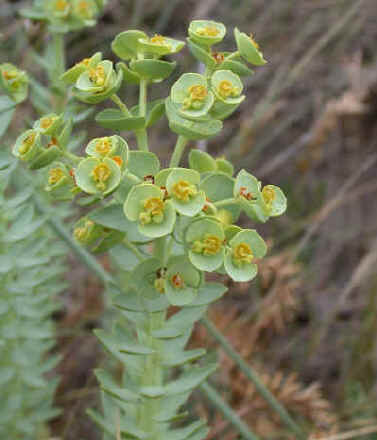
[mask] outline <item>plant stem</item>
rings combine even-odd
[[[185,148],[188,142],[188,139],[181,135],[179,136],[178,136],[174,151],[173,152],[170,162],[169,166],[170,168],[177,167],[179,164],[183,154]]]
[[[81,158],[72,153],[71,153],[67,151],[63,150],[62,149],[61,154],[72,162],[73,162],[74,165],[77,165],[81,160]]]
[[[145,260],[144,259],[144,257],[138,248],[131,242],[126,238],[123,239],[123,244],[130,250],[132,251],[137,258],[141,261]]]
[[[298,439],[306,440],[306,437],[299,425],[293,420],[287,411],[270,392],[259,378],[257,374],[235,350],[222,334],[208,318],[204,317],[201,321],[210,334],[219,342],[223,349],[228,355],[238,366],[245,375],[254,385],[256,389],[271,407],[271,408],[277,412],[283,422],[296,434]]]
[[[139,150],[144,151],[149,151],[148,144],[148,140],[147,133],[145,129],[140,130],[134,132],[137,140],[138,148]]]
[[[113,94],[110,98],[120,109],[122,112],[126,117],[130,117],[132,116],[125,103],[121,100],[117,94]]]
[[[215,202],[214,204],[216,208],[219,208],[224,206],[228,206],[232,204],[238,204],[238,203],[237,199],[233,198],[229,198],[218,202]]]
[[[64,35],[59,33],[52,33],[52,43],[53,47],[54,57],[56,64],[52,66],[49,72],[49,77],[55,91],[55,110],[59,113],[63,110],[65,99],[65,87],[61,80],[60,81],[60,76],[64,73],[65,69],[65,52]]]
[[[147,86],[148,84],[146,80],[141,80],[139,88],[139,116],[144,118],[146,117],[147,99]],[[139,150],[144,151],[149,151],[148,144],[148,136],[145,128],[135,132]]]
[[[200,385],[201,390],[205,393],[207,397],[220,412],[222,412],[226,419],[237,429],[244,439],[251,440],[260,440],[255,434],[251,432],[249,428],[223,399],[219,393],[212,386],[207,383],[204,383]]]

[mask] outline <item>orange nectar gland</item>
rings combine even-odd
[[[22,155],[26,154],[29,151],[33,144],[34,143],[36,134],[35,133],[31,133],[24,139],[19,149],[19,153]]]
[[[105,138],[98,139],[95,144],[95,151],[100,154],[103,155],[105,155],[109,153],[112,145],[111,140],[109,137],[103,137]]]
[[[49,185],[53,185],[56,184],[65,177],[64,171],[60,168],[53,168],[49,170],[48,175],[49,173],[48,183]]]
[[[275,199],[276,195],[274,190],[273,189],[268,187],[264,187],[262,191],[262,195],[263,199],[267,206],[270,206]]]
[[[90,69],[89,73],[89,77],[92,83],[93,83],[97,86],[103,86],[105,83],[105,74],[104,67],[100,65],[99,64],[96,68]]]
[[[188,109],[192,108],[195,109],[199,109],[203,106],[204,102],[203,102],[206,98],[208,94],[206,87],[205,87],[201,85],[193,85],[188,88],[188,95],[189,95],[183,102],[183,107],[184,109]]]
[[[220,238],[215,235],[210,234],[206,234],[208,235],[205,235],[204,240],[200,241],[198,240],[194,242],[192,247],[192,251],[196,253],[200,253],[204,255],[209,256],[215,255],[220,251],[223,244],[223,242]]]
[[[241,242],[234,248],[233,249],[233,261],[236,266],[241,266],[244,264],[250,264],[254,258],[254,255],[250,247],[247,243]]]
[[[221,64],[224,60],[225,58],[223,53],[218,52],[214,52],[213,54],[212,52],[212,56],[214,60],[215,60],[217,64]]]
[[[156,34],[151,38],[150,39],[150,43],[160,46],[164,46],[168,48],[171,48],[171,46],[166,40],[166,38],[161,35],[157,34]]]
[[[249,201],[256,200],[256,199],[255,195],[251,192],[248,192],[246,186],[245,188],[244,186],[240,188],[239,195]]]
[[[185,285],[182,276],[178,273],[177,273],[172,276],[170,281],[174,288],[179,289],[183,289]]]
[[[14,70],[10,70],[12,71],[3,71],[2,74],[3,78],[8,81],[13,79],[17,78],[18,74],[18,71]]]
[[[220,32],[216,27],[212,26],[205,26],[207,27],[202,27],[197,29],[196,32],[198,35],[205,36],[216,37]]]
[[[252,33],[250,33],[249,39],[256,49],[259,49],[259,45],[254,39],[254,37]]]
[[[163,221],[163,216],[164,204],[163,200],[157,197],[150,197],[143,202],[143,206],[144,210],[139,214],[139,220],[143,225],[148,224],[152,222],[158,224]]]
[[[111,175],[111,171],[109,167],[106,163],[102,163],[98,165],[92,170],[91,175],[96,184],[96,185],[99,189],[103,190],[107,187],[106,186],[105,182],[108,180]]]
[[[218,92],[223,98],[234,97],[238,97],[240,93],[240,91],[238,87],[234,87],[231,82],[227,80],[224,80],[219,83],[218,88]]]
[[[123,163],[123,159],[119,156],[113,156],[111,159],[121,168]]]
[[[175,198],[183,202],[187,202],[193,197],[197,194],[197,190],[194,185],[184,180],[179,180],[178,182],[173,185],[171,193],[172,193]]]

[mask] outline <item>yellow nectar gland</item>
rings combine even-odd
[[[36,134],[35,133],[31,133],[24,139],[20,147],[19,148],[19,153],[22,155],[24,155],[29,152],[30,149],[34,143]]]
[[[123,159],[119,156],[113,156],[111,159],[120,167],[122,167],[123,161]]]
[[[157,291],[162,294],[166,293],[165,292],[165,279],[161,277],[160,278],[156,278],[154,282],[154,286]]]
[[[3,71],[2,74],[3,78],[8,81],[13,79],[17,78],[18,74],[18,71],[16,70],[13,70],[9,71]]]
[[[48,184],[50,185],[54,185],[60,181],[65,177],[65,175],[64,171],[60,168],[53,168],[51,169],[50,169],[48,175],[49,173]]]
[[[40,124],[41,128],[46,129],[48,129],[53,123],[56,119],[56,117],[45,117],[41,119]]]
[[[88,19],[92,18],[93,14],[93,13],[88,2],[84,0],[83,0],[79,2],[77,6],[77,13],[83,17],[84,18]]]
[[[151,38],[150,39],[150,43],[160,46],[164,46],[168,48],[171,48],[171,45],[167,42],[166,38],[161,35],[157,34],[156,34]]]
[[[185,286],[184,281],[182,277],[179,273],[177,273],[172,276],[170,281],[174,288],[179,289],[183,289]]]
[[[250,264],[254,258],[254,255],[252,251],[250,246],[247,243],[241,242],[234,248],[233,249],[233,261],[235,265],[240,266],[243,264]]]
[[[144,210],[140,213],[139,218],[140,222],[144,225],[144,224],[148,224],[152,222],[157,224],[162,222],[163,220],[164,203],[162,199],[157,197],[150,197],[144,201],[143,206]]]
[[[206,98],[208,94],[207,88],[201,85],[193,85],[188,88],[188,96],[183,102],[183,107],[184,109],[188,109],[192,108],[195,109],[199,109],[203,106],[204,102],[203,102]]]
[[[92,83],[93,83],[97,86],[103,86],[105,83],[105,71],[103,66],[99,64],[96,68],[92,69],[90,69],[89,73],[89,77]]]
[[[222,249],[223,242],[220,238],[215,235],[211,234],[206,234],[203,240],[201,241],[198,240],[194,242],[192,247],[192,251],[196,253],[202,253],[203,255],[210,256],[216,255]]]
[[[173,185],[171,193],[172,193],[175,198],[183,202],[188,202],[193,197],[197,194],[197,190],[194,185],[184,180],[179,180],[178,182]]]
[[[109,167],[106,163],[102,163],[98,165],[92,170],[91,175],[96,184],[96,185],[99,189],[104,190],[106,186],[105,183],[109,178],[111,175],[111,171]]]
[[[271,205],[275,199],[276,195],[274,189],[270,187],[264,187],[262,191],[262,195],[263,199],[267,206],[271,206]]]
[[[91,58],[84,58],[84,59],[77,63],[76,62],[76,66],[80,66],[82,65],[86,67],[88,67],[91,60]]]
[[[89,238],[90,230],[94,225],[94,222],[88,219],[83,227],[76,227],[74,230],[73,234],[76,240],[80,242],[84,242]]]
[[[106,155],[110,152],[112,145],[111,139],[109,137],[105,137],[97,140],[95,144],[95,151],[100,154],[102,155]]]
[[[203,36],[215,37],[221,32],[216,27],[212,26],[205,26],[207,27],[202,27],[197,29],[196,32],[198,35]]]
[[[249,38],[251,42],[256,49],[259,49],[259,44],[255,41],[252,33],[251,32]]]
[[[57,0],[55,3],[54,7],[56,11],[60,12],[64,12],[65,10],[69,5],[67,1],[65,0]]]
[[[238,87],[233,86],[231,82],[227,80],[224,80],[219,83],[218,88],[218,93],[219,93],[221,97],[225,98],[232,97],[238,97],[240,93],[240,91]]]

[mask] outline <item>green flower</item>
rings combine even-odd
[[[118,135],[108,137],[96,138],[89,142],[85,150],[88,155],[100,159],[107,157],[113,160],[120,168],[123,172],[128,162],[128,146],[127,142]]]
[[[57,115],[54,113],[46,115],[37,121],[36,121],[33,128],[37,130],[43,134],[46,135],[54,136],[61,127],[64,121],[63,122],[62,116]]]
[[[40,134],[38,130],[34,129],[30,129],[25,132],[18,137],[12,151],[14,155],[22,160],[29,162],[33,159],[42,151],[41,147],[41,143]]]
[[[99,62],[94,68],[88,68],[85,72],[81,73],[76,82],[74,91],[77,98],[82,101],[91,104],[96,104],[106,99],[116,92],[120,86],[122,79],[122,73],[121,69],[117,74],[113,68],[113,62],[106,60]]]
[[[119,185],[121,178],[121,171],[119,165],[113,160],[107,157],[101,160],[93,157],[90,157],[81,161],[75,173],[76,184],[85,192],[91,194],[107,195],[115,189]]]
[[[224,266],[227,273],[234,281],[241,282],[251,281],[257,274],[257,266],[254,261],[263,257],[266,253],[267,247],[264,241],[255,230],[243,230],[237,233],[229,242],[229,246],[226,252],[224,263]]]
[[[164,201],[164,192],[158,187],[152,184],[147,183],[143,183],[133,187],[129,193],[124,204],[124,213],[129,220],[138,222],[138,228],[141,234],[154,238],[163,236],[172,232],[176,219],[176,215],[172,201]]]
[[[223,228],[219,222],[205,218],[191,223],[187,230],[185,237],[186,242],[189,244],[189,259],[194,266],[200,270],[210,272],[216,270],[223,264],[224,256],[224,237],[225,239]]]
[[[255,177],[243,170],[241,170],[237,176],[234,188],[234,197],[238,199],[241,207],[250,218],[256,221],[263,222],[267,221],[269,217],[281,215],[286,209],[287,203],[286,198],[280,188],[272,185],[268,185],[262,189],[262,184]]]
[[[102,57],[102,53],[97,51],[92,57],[84,59],[77,63],[63,74],[61,78],[65,83],[70,84],[74,84],[82,73],[91,69],[95,68],[100,61],[101,63]]]
[[[185,256],[181,256],[175,257],[169,262],[165,276],[164,288],[166,296],[170,304],[181,307],[192,303],[197,295],[201,280],[201,276],[199,272],[190,262]]]
[[[7,94],[17,103],[24,101],[27,97],[28,91],[28,83],[29,81],[26,72],[19,70],[17,67],[10,63],[4,63],[0,65],[0,87],[4,89]]]
[[[197,171],[183,168],[173,169],[167,178],[166,183],[166,189],[174,207],[180,214],[191,217],[196,215],[203,209],[206,199],[204,191],[197,189],[200,182],[200,175]]]
[[[44,189],[55,199],[58,200],[70,200],[74,198],[76,186],[73,176],[73,172],[70,172],[64,164],[59,162],[57,162],[52,165],[48,171],[48,177],[47,175],[48,182]]]
[[[99,10],[95,0],[73,0],[72,11],[72,16],[86,26],[91,26],[95,25],[97,16],[99,12]]]
[[[252,35],[249,36],[235,28],[234,30],[234,34],[236,41],[237,47],[240,54],[245,60],[252,64],[257,65],[264,65],[267,61],[263,58],[263,54],[259,49],[259,45],[255,42]]]
[[[171,99],[173,103],[177,105],[178,110],[181,115],[188,118],[197,119],[206,115],[214,103],[214,96],[212,92],[208,90],[208,84],[206,78],[200,74],[192,73],[188,73],[183,75],[173,84],[171,91]]]
[[[176,53],[180,51],[184,47],[185,43],[181,41],[156,34],[152,37],[143,37],[138,40],[140,49],[142,49],[145,53],[160,56]]]
[[[188,31],[190,38],[197,44],[202,46],[209,47],[213,45],[222,41],[226,33],[226,29],[224,25],[220,23],[212,21],[202,20],[195,20],[190,23]]]
[[[83,217],[77,221],[74,226],[73,235],[76,240],[80,243],[84,245],[90,245],[97,241],[103,234],[103,227],[97,224],[91,220],[86,217]]]
[[[226,70],[218,70],[213,74],[211,78],[212,90],[214,91],[216,98],[225,103],[226,104],[239,104],[245,99],[245,95],[241,95],[243,87],[242,83],[239,77],[234,73],[230,71]]]

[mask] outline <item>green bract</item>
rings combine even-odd
[[[261,192],[261,183],[253,176],[244,170],[241,170],[237,176],[234,188],[234,197],[239,200],[241,208],[250,218],[256,221],[263,222],[267,221],[269,215],[266,211]]]
[[[254,40],[252,36],[253,35],[249,36],[235,28],[234,30],[234,34],[236,41],[238,50],[240,54],[244,59],[252,64],[259,66],[265,64],[266,62],[261,51],[260,52],[258,44]]]
[[[82,73],[91,69],[95,68],[102,59],[102,53],[97,51],[92,57],[83,59],[68,70],[62,75],[61,74],[61,79],[68,84],[74,84]]]
[[[85,192],[89,194],[93,194],[106,195],[113,191],[120,184],[121,174],[120,166],[112,159],[106,157],[101,160],[93,157],[90,157],[81,161],[78,167],[75,171],[75,178],[77,186]]]
[[[210,272],[216,270],[223,264],[224,254],[224,237],[225,239],[223,228],[220,223],[209,219],[200,219],[202,220],[193,221],[187,229],[185,239],[189,247],[189,259],[194,266],[200,270]]]
[[[94,67],[84,71],[78,78],[75,84],[74,92],[77,98],[82,101],[91,104],[99,103],[109,97],[117,91],[120,86],[122,79],[122,73],[121,69],[117,74],[113,68],[113,62],[106,60],[100,62]]]
[[[108,137],[96,138],[89,142],[85,150],[88,155],[94,157],[101,159],[106,157],[110,158],[117,163],[123,172],[128,162],[128,145],[126,141],[119,136],[116,135]]]
[[[132,221],[137,221],[139,230],[143,235],[154,238],[166,235],[172,232],[175,222],[176,216],[174,207],[171,201],[164,201],[164,194],[159,187],[152,184],[144,183],[132,188],[124,205],[124,212],[127,218]]]
[[[241,282],[251,281],[257,274],[257,266],[254,261],[264,256],[267,250],[265,242],[255,230],[244,230],[237,233],[229,242],[229,246],[226,252],[224,266],[227,273],[234,281]]]
[[[172,170],[168,176],[166,182],[166,189],[174,207],[181,214],[191,217],[196,215],[203,209],[206,198],[204,191],[198,190],[198,185],[200,181],[200,175],[197,171],[181,168]]]
[[[185,43],[181,41],[155,34],[153,37],[143,37],[138,39],[139,46],[145,53],[160,56],[176,53],[180,51],[184,47]]]
[[[10,63],[4,63],[0,65],[0,86],[17,104],[23,101],[27,98],[28,92],[28,86],[29,80],[26,72],[19,70],[17,67]]]
[[[226,29],[224,25],[220,23],[214,21],[200,20],[195,20],[190,23],[188,31],[190,38],[196,43],[203,46],[208,47],[213,45],[222,41],[226,33]]]
[[[41,142],[39,130],[33,129],[28,130],[18,137],[12,151],[15,156],[25,161],[29,162],[37,156],[37,154],[41,152]]]
[[[130,30],[121,33],[116,36],[111,45],[112,50],[120,59],[125,60],[136,59],[140,45],[139,40],[146,39],[148,38],[144,32],[136,30]]]
[[[56,135],[58,131],[62,126],[63,122],[64,122],[61,116],[55,114],[54,112],[43,117],[34,123],[34,128],[43,134],[52,136]]]
[[[177,257],[179,258],[174,258],[170,264],[168,264],[167,270],[165,276],[164,288],[166,296],[170,304],[178,306],[184,306],[192,303],[197,295],[201,279],[200,273],[193,267],[186,257]]]
[[[176,104],[179,112],[183,117],[195,119],[199,119],[207,114],[214,102],[214,97],[212,92],[208,90],[208,86],[206,78],[204,76],[194,73],[183,74],[173,85],[171,91],[171,101]]]
[[[224,70],[218,70],[212,75],[211,79],[212,89],[218,99],[226,104],[239,104],[245,99],[245,95],[241,95],[243,87],[242,83],[240,79],[237,75],[230,71]]]
[[[69,170],[66,165],[60,162],[56,162],[51,165],[48,171],[48,177],[47,184],[44,189],[56,200],[70,200],[74,198],[76,185],[75,184],[73,177],[69,172]]]

